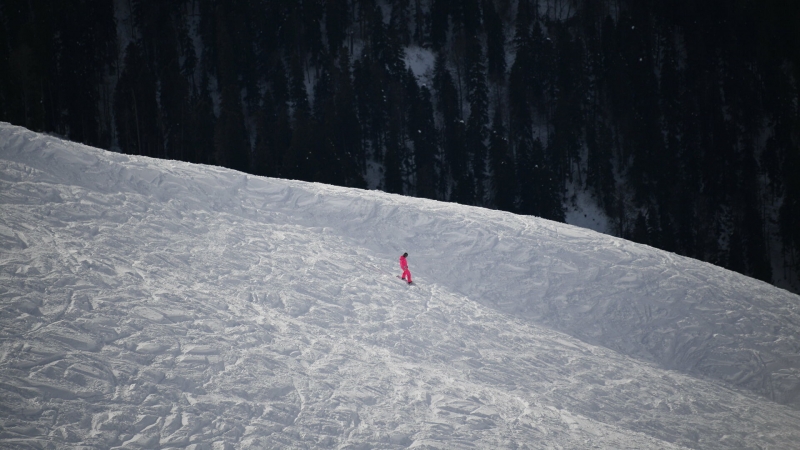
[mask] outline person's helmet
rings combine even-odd
[[[403,257],[407,257],[408,255],[408,253],[404,253],[403,256]]]

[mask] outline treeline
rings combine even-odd
[[[563,221],[573,193],[590,193],[620,236],[707,261],[783,286],[797,282],[800,271],[800,91],[800,4],[787,0],[752,1],[636,0],[142,0],[59,2],[6,0],[0,6],[0,114],[3,120],[121,152],[225,166],[250,173],[360,187],[500,209]],[[430,76],[417,77],[406,64],[406,51],[417,47],[434,56]]]

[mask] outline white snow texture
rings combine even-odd
[[[226,169],[110,153],[0,123],[0,448],[235,448],[352,449],[697,448],[797,448],[800,435],[800,317],[796,295],[721,268],[573,226],[508,213],[361,190],[251,176]],[[416,286],[398,281],[398,256],[407,251]]]

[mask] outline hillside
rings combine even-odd
[[[427,448],[792,448],[800,438],[800,314],[796,295],[718,267],[584,229],[527,216],[356,189],[251,176],[227,169],[110,153],[0,123],[0,446],[27,448]],[[396,279],[398,255],[407,250],[416,285],[410,287]]]
[[[691,0],[660,2],[633,0],[319,0],[315,1],[105,0],[90,2],[41,2],[6,0],[0,5],[0,121],[121,153],[220,166],[255,175],[367,189],[490,208],[578,225],[708,262],[800,294],[800,107],[800,2],[785,0],[695,2]]]

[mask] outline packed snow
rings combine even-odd
[[[110,153],[0,123],[0,448],[296,448],[300,449],[435,448],[661,448],[795,448],[800,438],[800,321],[798,296],[721,268],[573,226],[508,213],[361,190],[251,176],[226,169]],[[415,285],[402,283],[397,258],[407,251]]]

